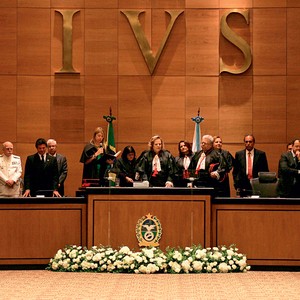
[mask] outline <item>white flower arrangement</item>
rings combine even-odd
[[[50,261],[47,270],[69,272],[104,272],[127,273],[142,273],[146,274],[159,273],[218,273],[241,272],[246,272],[251,269],[247,264],[247,259],[245,255],[238,253],[238,249],[233,245],[228,248],[224,246],[203,249],[200,245],[191,247],[181,248],[167,248],[165,253],[157,247],[147,248],[143,248],[138,252],[131,251],[127,246],[123,246],[118,250],[100,245],[99,247],[93,246],[90,250],[84,247],[73,245],[60,249]]]

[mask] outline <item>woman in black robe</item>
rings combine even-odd
[[[176,167],[177,168],[176,175],[175,186],[182,187],[187,187],[188,183],[190,183],[189,177],[190,179],[191,175],[190,177],[189,167],[190,163],[193,156],[192,147],[191,143],[181,140],[178,144],[178,146],[179,156],[175,157],[175,161]]]
[[[230,189],[229,174],[233,167],[233,163],[234,159],[230,152],[222,149],[222,138],[219,136],[214,136],[214,141],[213,146],[216,151],[221,157],[222,163],[223,161],[223,166],[225,169],[225,175],[219,180],[218,189],[218,196],[223,197],[230,197]]]
[[[105,171],[103,167],[105,164],[105,157],[104,159],[106,145],[104,131],[101,127],[97,127],[93,133],[93,137],[90,141],[84,148],[81,156],[80,161],[83,165],[82,186],[86,186],[88,181],[91,179],[99,180],[103,179]]]
[[[149,181],[150,186],[157,187],[173,187],[173,183],[176,169],[175,164],[174,158],[169,151],[165,150],[163,142],[161,138],[157,135],[154,135],[150,140],[149,144],[150,150],[144,152],[139,159],[137,166],[137,171],[140,178],[144,181]]]
[[[134,180],[135,176],[136,158],[136,153],[133,147],[128,145],[123,150],[121,158],[117,159],[114,169],[116,170],[117,175],[120,179],[120,186],[123,187],[132,187],[133,185]]]

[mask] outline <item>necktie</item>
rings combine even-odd
[[[201,168],[201,165],[206,156],[204,152],[203,151],[198,161],[196,169],[195,174],[199,174],[198,173]]]
[[[41,155],[41,162],[44,163],[44,155]]]
[[[251,179],[252,177],[252,163],[251,156],[251,152],[248,152],[248,179]]]

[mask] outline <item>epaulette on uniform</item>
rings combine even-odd
[[[15,157],[13,158],[20,159],[20,156],[14,155],[12,156]]]

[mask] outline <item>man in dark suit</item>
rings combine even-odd
[[[233,172],[234,186],[237,192],[241,195],[247,195],[251,194],[252,188],[250,182],[250,178],[257,178],[259,172],[269,172],[268,164],[267,160],[266,153],[260,150],[254,148],[255,143],[255,139],[253,135],[245,135],[244,138],[245,149],[240,151],[236,152],[235,156]]]
[[[278,188],[278,193],[280,197],[293,198],[299,198],[300,196],[300,139],[295,139],[292,143],[293,146],[292,151],[288,151],[282,154],[279,161],[278,174],[279,179]]]
[[[53,196],[60,197],[58,190],[57,192],[58,184],[58,167],[56,158],[46,153],[47,144],[46,139],[40,138],[36,140],[35,146],[37,150],[37,153],[29,156],[27,158],[25,166],[24,185],[25,193],[24,191],[23,197],[37,196],[37,190],[49,190],[53,191]]]
[[[49,139],[47,142],[48,152],[51,156],[56,157],[58,166],[59,179],[58,186],[58,191],[61,196],[64,196],[64,183],[66,179],[68,171],[67,160],[65,156],[61,154],[57,153],[57,142],[53,139]]]

